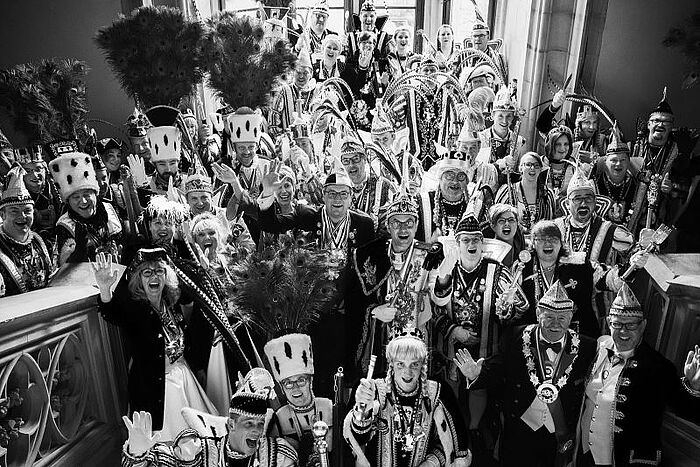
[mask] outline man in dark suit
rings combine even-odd
[[[700,417],[700,352],[697,346],[689,352],[684,368],[684,377],[679,379],[672,363],[642,340],[646,324],[642,308],[630,288],[625,283],[618,293],[611,307],[607,318],[612,335],[598,338],[598,352],[585,384],[584,406],[578,423],[577,436],[576,465],[584,467],[597,466],[610,466],[659,465],[661,458],[660,429],[665,408],[670,403],[685,417],[692,416],[696,424]]]
[[[492,357],[475,361],[466,349],[459,351],[454,360],[467,380],[467,387],[474,385],[484,385],[502,391],[504,423],[501,439],[500,457],[504,466],[564,466],[572,458],[575,429],[584,387],[583,380],[594,354],[595,345],[593,341],[568,328],[573,315],[574,303],[569,298],[563,285],[557,280],[540,300],[537,307],[538,324],[517,328],[511,338],[505,339],[500,352]]]
[[[344,297],[345,269],[351,250],[373,240],[375,235],[373,219],[363,213],[350,209],[352,198],[352,182],[344,169],[340,168],[327,177],[324,184],[324,205],[319,208],[297,203],[291,213],[282,214],[271,208],[279,182],[274,171],[263,179],[263,192],[258,200],[259,210],[259,224],[262,231],[273,233],[282,233],[294,229],[305,231],[318,247],[330,251],[331,260],[339,274],[336,283],[338,290],[339,303],[332,311],[324,315],[310,327],[309,332],[316,348],[325,349],[315,355],[316,374],[314,380],[314,384],[317,394],[324,396],[330,396],[333,386],[333,376],[339,366],[343,366],[345,357],[356,350],[350,348],[347,339],[346,324],[347,316],[342,298]]]

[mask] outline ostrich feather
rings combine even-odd
[[[186,20],[180,9],[162,7],[143,7],[136,9],[129,17],[121,16],[112,25],[99,30],[95,39],[99,47],[104,51],[106,59],[113,70],[126,94],[135,99],[147,108],[157,105],[177,106],[181,98],[191,93],[194,86],[202,80],[203,76],[201,65],[201,45],[203,34],[203,27],[199,22]]]
[[[265,38],[262,23],[255,19],[239,16],[232,12],[225,12],[207,21],[203,44],[203,57],[209,76],[209,84],[224,101],[235,109],[244,106],[254,109],[268,105],[275,84],[283,74],[294,68],[297,58],[286,40]]]

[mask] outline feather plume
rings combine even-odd
[[[203,56],[209,76],[209,84],[224,101],[235,109],[245,106],[255,109],[267,105],[276,82],[285,73],[293,69],[297,58],[285,39],[270,40],[264,37],[263,25],[260,21],[246,17],[238,16],[232,12],[225,12],[207,21],[203,47]]]
[[[187,20],[178,8],[160,7],[143,7],[136,9],[129,17],[121,16],[112,25],[99,30],[95,39],[99,47],[104,51],[107,61],[112,68],[126,94],[135,99],[147,108],[157,105],[177,106],[181,98],[191,93],[194,86],[202,80],[203,72],[200,66],[203,28],[199,22]]]
[[[281,8],[289,8],[290,2],[290,0],[260,0],[260,2],[264,7]]]
[[[232,298],[233,305],[251,314],[253,322],[261,329],[275,337],[292,332],[305,332],[308,326],[329,309],[334,302],[336,290],[329,268],[329,252],[306,247],[288,235],[281,235],[277,244],[261,252],[250,254],[232,268],[232,284],[227,294]]]

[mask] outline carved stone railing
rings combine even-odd
[[[0,299],[0,467],[76,465],[117,465],[119,447],[123,439],[119,426],[125,390],[123,360],[118,339],[97,314],[96,288],[86,286],[49,288],[17,296]]]

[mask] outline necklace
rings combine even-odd
[[[419,383],[416,389],[415,401],[410,414],[407,414],[404,407],[399,401],[397,397],[393,397],[396,403],[393,420],[394,424],[394,442],[399,446],[402,456],[406,456],[413,452],[417,440],[424,436],[421,425],[421,415],[420,405],[421,397],[420,392],[421,384]],[[394,383],[392,383],[393,394],[396,396],[398,389]]]
[[[535,293],[535,302],[538,302],[542,296],[544,291],[548,290],[551,284],[554,280],[556,276],[556,263],[547,269],[550,270],[545,271],[536,264],[534,265],[533,270],[535,278],[534,277]],[[547,279],[546,272],[554,271],[554,273],[551,280]]]
[[[436,194],[436,199],[435,203],[436,209],[434,210],[433,221],[436,227],[441,229],[444,235],[447,235],[449,230],[455,230],[459,221],[466,210],[467,204],[463,196],[459,201],[447,201],[439,190]],[[458,208],[457,216],[450,216],[446,211],[446,206],[451,207],[454,215],[455,208]]]
[[[577,357],[580,340],[578,335],[574,330],[567,329],[571,340],[571,352],[573,358],[563,375],[555,381],[552,379],[556,376],[556,371],[552,371],[552,378],[541,381],[537,372],[531,347],[531,337],[532,331],[539,325],[531,324],[526,327],[523,333],[523,344],[522,351],[525,358],[530,380],[534,387],[538,398],[543,402],[550,404],[556,401],[560,391],[567,382]],[[541,353],[538,357],[541,366]],[[544,370],[542,376],[545,377]]]

